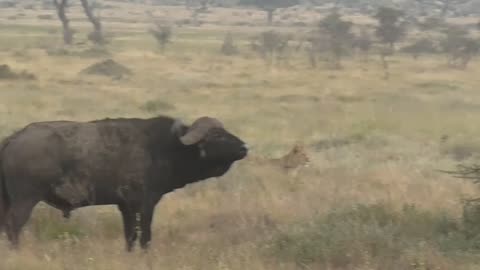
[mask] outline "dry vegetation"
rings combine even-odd
[[[154,237],[150,252],[125,253],[120,215],[114,207],[96,207],[80,209],[74,212],[71,220],[63,220],[60,212],[42,205],[37,207],[23,235],[23,246],[19,252],[10,251],[5,240],[0,241],[0,270],[64,270],[239,269],[399,269],[479,269],[478,240],[464,232],[467,224],[462,223],[462,199],[479,193],[474,185],[436,172],[440,169],[452,169],[457,163],[478,161],[480,147],[478,117],[480,110],[480,62],[475,61],[465,70],[451,70],[446,65],[446,59],[439,56],[427,56],[416,62],[404,55],[392,56],[390,81],[384,80],[379,56],[365,64],[355,59],[345,59],[342,70],[311,69],[305,56],[295,55],[290,62],[291,67],[277,67],[270,69],[248,49],[246,37],[256,29],[210,25],[201,28],[184,26],[175,29],[173,44],[163,55],[158,52],[156,42],[146,31],[146,25],[105,19],[105,28],[112,36],[107,48],[109,55],[79,45],[62,54],[57,47],[61,40],[57,21],[37,23],[38,16],[49,12],[30,10],[24,20],[1,21],[0,61],[16,70],[26,70],[36,75],[36,80],[0,80],[0,137],[30,122],[59,119],[88,120],[107,117],[145,117],[160,114],[177,115],[188,121],[200,115],[215,115],[248,142],[252,149],[252,157],[238,164],[224,177],[189,186],[166,196],[157,207],[153,229]],[[304,144],[311,164],[294,174],[288,174],[279,168],[256,162],[256,157],[278,157],[288,152],[297,141]],[[109,57],[132,70],[131,75],[115,78],[82,74],[82,69]],[[221,56],[220,49],[224,35],[228,31],[234,33],[241,54],[233,56]],[[124,21],[126,12],[143,15],[142,7],[120,6],[110,11]],[[2,18],[16,15],[17,9],[2,10]],[[168,14],[162,7],[157,7],[155,13]]]

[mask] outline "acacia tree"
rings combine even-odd
[[[333,56],[332,61],[333,67],[337,69],[341,68],[341,58],[348,50],[351,46],[354,37],[351,31],[353,24],[352,22],[342,20],[341,15],[337,11],[333,11],[333,12],[320,21],[319,26],[320,34],[325,34],[329,44],[328,48],[332,55]]]
[[[418,9],[419,7],[420,15],[424,15],[426,14],[425,9],[425,0],[415,0],[415,1],[417,4]]]
[[[195,9],[198,11],[203,12],[208,10],[208,5],[209,5],[211,1],[209,0],[186,0],[185,3],[186,8],[189,9]]]
[[[404,12],[397,9],[386,7],[380,7],[374,17],[378,20],[378,25],[375,33],[377,37],[385,46],[380,50],[380,54],[384,71],[384,79],[389,79],[389,64],[387,60],[387,57],[394,54],[395,48],[395,44],[402,39],[405,35],[406,31],[404,21],[403,22]]]
[[[157,22],[155,23],[155,27],[154,29],[150,29],[150,32],[155,39],[157,40],[158,44],[160,47],[160,52],[163,54],[165,51],[166,46],[170,41],[171,43],[172,33],[172,28],[168,25],[164,24],[161,22]]]
[[[80,0],[85,13],[88,19],[92,24],[94,28],[93,32],[89,34],[89,39],[96,44],[100,44],[104,43],[104,39],[101,22],[99,18],[95,16],[93,10],[93,6],[88,3],[88,0]],[[69,21],[66,15],[66,10],[68,6],[68,0],[53,0],[54,5],[56,9],[58,17],[62,24],[63,32],[63,39],[65,44],[68,45],[72,44],[73,40],[73,32],[69,25]]]
[[[407,46],[401,49],[404,53],[409,53],[416,61],[421,55],[426,54],[433,54],[437,52],[436,44],[430,39],[428,38],[422,38]]]
[[[66,12],[67,4],[68,4],[67,0],[53,0],[57,13],[58,17],[62,24],[63,32],[63,38],[64,42],[66,45],[70,45],[73,41],[73,32],[69,25],[69,21],[67,17],[66,16]]]
[[[252,5],[263,10],[267,12],[267,21],[269,25],[271,25],[273,21],[273,17],[275,10],[279,9],[280,8],[286,8],[295,5],[299,4],[299,0],[240,0],[240,4],[243,5]]]
[[[443,17],[431,16],[429,17],[428,17],[418,23],[418,28],[423,31],[428,31],[441,29],[445,27],[446,25],[445,19]]]
[[[468,2],[470,0],[438,0],[437,2],[441,4],[441,13],[442,17],[446,17],[448,15],[448,11],[452,10],[453,8],[457,6]]]
[[[370,34],[366,29],[362,29],[360,33],[354,40],[353,47],[358,49],[363,55],[363,60],[364,62],[368,62],[369,54],[373,42]]]
[[[388,44],[393,51],[395,44],[402,39],[405,35],[405,25],[403,20],[405,13],[401,10],[396,9],[387,7],[380,7],[374,17],[378,20],[378,26],[376,30],[376,35],[380,40],[383,44]]]
[[[465,69],[473,57],[479,53],[480,49],[480,45],[478,41],[470,37],[468,31],[464,29],[457,26],[450,26],[445,32],[445,37],[443,41],[442,39],[441,45],[443,52],[447,54],[448,66],[455,68]]]
[[[316,68],[318,63],[319,57],[322,53],[327,52],[329,48],[328,41],[325,36],[319,33],[318,29],[308,31],[300,41],[296,49],[297,51],[303,48],[306,51],[311,68]]]
[[[80,0],[85,13],[88,19],[92,24],[94,28],[93,32],[89,34],[89,39],[93,42],[97,44],[102,44],[105,42],[102,30],[102,25],[100,20],[99,17],[95,16],[93,12],[93,6],[88,3],[88,0]]]
[[[261,33],[252,40],[251,41],[251,49],[256,52],[264,59],[266,64],[270,69],[275,64],[275,60],[285,60],[286,55],[285,54],[289,46],[289,42],[292,36],[282,34],[275,31],[266,31]]]
[[[225,55],[233,55],[237,53],[238,53],[238,48],[235,46],[232,34],[229,32],[225,35],[224,41],[221,47],[221,53]]]

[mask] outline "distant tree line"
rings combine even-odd
[[[458,25],[450,25],[441,17],[429,17],[409,22],[405,13],[401,10],[389,7],[380,7],[372,17],[378,22],[375,26],[358,26],[351,22],[344,19],[338,9],[334,9],[316,24],[314,28],[303,35],[284,34],[274,30],[268,30],[253,38],[250,46],[266,63],[270,67],[276,64],[288,63],[289,51],[296,51],[303,50],[306,54],[311,68],[316,68],[321,61],[327,63],[329,68],[338,69],[342,68],[342,59],[350,55],[358,55],[363,62],[368,61],[372,51],[379,55],[384,72],[384,79],[390,78],[390,58],[398,52],[411,55],[415,60],[426,55],[445,55],[448,67],[459,69],[465,69],[471,61],[480,51],[480,42],[470,32],[466,27]],[[422,35],[408,36],[408,31],[415,29],[421,30]],[[232,42],[229,35],[228,44]]]
[[[361,61],[366,62],[370,60],[372,55],[376,54],[379,58],[384,71],[384,78],[388,79],[390,75],[390,58],[397,53],[409,54],[416,60],[427,55],[445,55],[448,67],[460,69],[466,69],[471,61],[480,53],[480,41],[471,33],[480,30],[480,22],[474,26],[450,25],[444,16],[455,5],[465,4],[469,0],[437,0],[435,5],[442,7],[441,15],[413,17],[409,15],[403,10],[389,6],[379,6],[370,16],[378,22],[374,25],[356,25],[352,22],[345,19],[338,5],[306,32],[285,34],[271,29],[251,38],[250,47],[254,53],[264,60],[269,67],[277,65],[290,65],[289,58],[296,52],[302,51],[306,54],[310,68],[317,68],[320,62],[325,62],[330,69],[342,69],[344,60],[350,56],[359,57]],[[267,23],[271,24],[278,9],[285,8],[307,2],[314,4],[326,3],[321,1],[307,0],[235,0],[238,5],[254,7],[265,11]],[[93,43],[102,45],[106,43],[103,27],[98,12],[100,5],[92,0],[81,0],[77,3],[83,8],[84,13],[93,27],[93,31],[87,36]],[[63,39],[65,44],[72,44],[74,36],[74,31],[70,26],[67,14],[72,0],[51,0],[52,6],[55,10],[63,28]],[[160,22],[155,20],[154,16],[150,13],[154,26],[148,31],[157,42],[162,53],[166,50],[168,44],[172,42],[173,30],[172,26],[164,21]],[[179,3],[184,3],[197,14],[201,12],[207,12],[212,5],[217,5],[222,0],[187,0]],[[229,31],[219,51],[225,55],[236,55],[241,51],[235,44],[235,38],[233,33]],[[427,5],[432,4],[430,0],[415,0],[416,5]],[[422,34],[408,35],[409,31],[416,30]],[[353,4],[348,1],[336,1],[344,4],[348,3]],[[43,5],[50,0],[43,0]]]

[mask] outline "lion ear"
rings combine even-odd
[[[292,148],[290,149],[290,153],[296,153],[300,151],[301,150],[299,145],[298,144],[294,144]]]

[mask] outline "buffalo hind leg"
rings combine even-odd
[[[0,236],[3,231],[4,231],[5,225],[6,215],[8,211],[8,209],[5,205],[1,205],[2,203],[1,201],[0,203]]]
[[[126,248],[128,252],[132,252],[134,244],[137,239],[137,235],[136,226],[137,225],[136,214],[137,212],[135,208],[127,204],[119,204],[118,207],[122,215],[123,222],[124,228],[124,233],[126,244]]]
[[[34,200],[30,199],[31,200],[17,201],[11,202],[6,218],[6,231],[8,239],[14,248],[18,248],[19,244],[19,237],[23,227],[30,217],[33,209],[38,202],[38,200]]]

